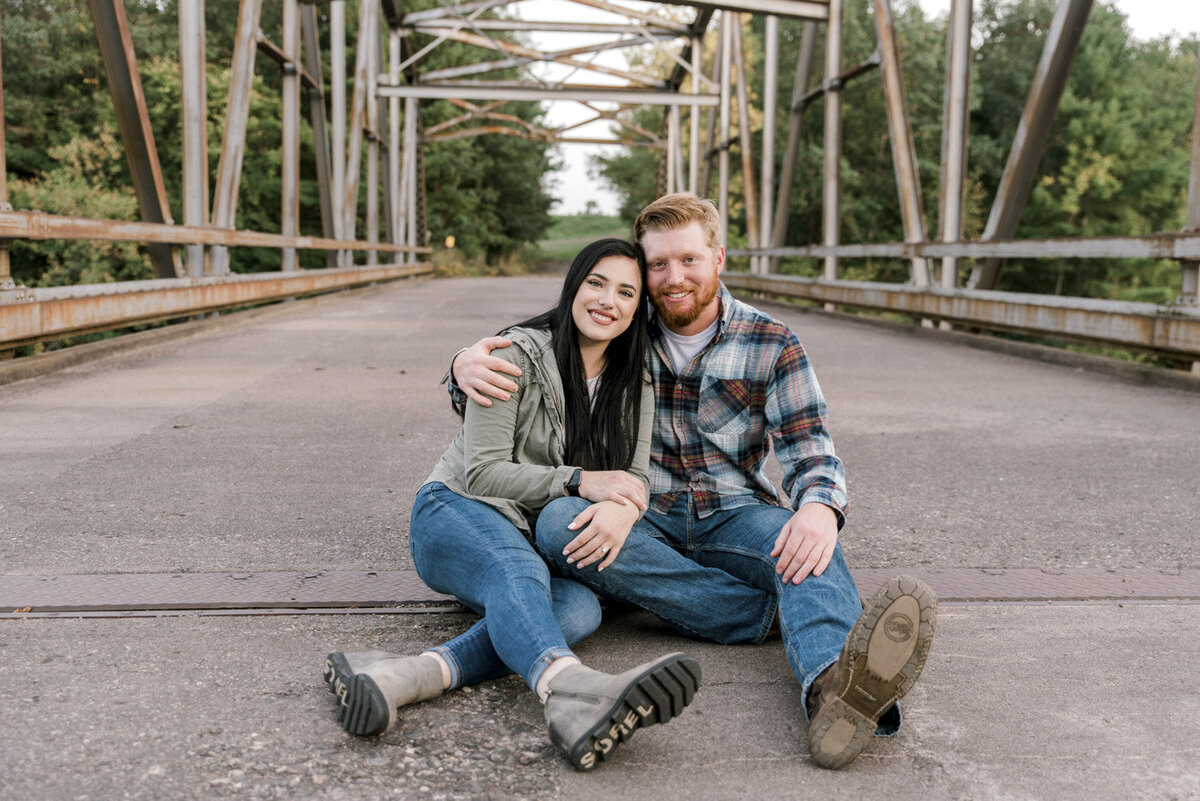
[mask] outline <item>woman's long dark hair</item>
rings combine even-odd
[[[605,238],[585,246],[575,258],[567,273],[557,306],[517,325],[550,330],[552,337],[553,349],[563,384],[566,410],[566,443],[564,463],[590,470],[625,470],[631,465],[639,434],[640,410],[648,321],[644,303],[647,267],[641,247],[624,239]],[[609,343],[605,352],[606,364],[594,406],[590,403],[578,340],[579,332],[571,314],[572,304],[581,285],[599,261],[612,255],[633,259],[637,264],[642,286],[635,312],[628,328]]]

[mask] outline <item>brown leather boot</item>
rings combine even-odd
[[[923,668],[934,634],[937,601],[934,592],[922,582],[912,577],[898,576],[889,580],[867,604],[849,634],[838,660],[818,677],[810,687],[808,706],[810,720],[808,743],[810,755],[817,764],[829,768],[842,768],[859,755],[874,734],[880,717],[911,689]]]

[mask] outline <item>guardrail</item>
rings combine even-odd
[[[261,273],[235,274],[43,288],[18,287],[0,291],[0,350],[8,350],[42,341],[180,318],[418,275],[433,272],[430,262]],[[0,211],[0,238],[135,241],[173,245],[255,246],[305,249],[386,252],[414,257],[431,254],[431,248],[213,228],[68,217],[37,212]]]
[[[1193,362],[1194,373],[1200,365],[1200,310],[1193,296],[1185,294],[1176,304],[1153,304],[985,290],[946,288],[727,271],[722,278],[729,287],[855,308],[896,313],[963,326],[1111,346]],[[890,243],[728,250],[729,257],[812,258],[1050,258],[1173,258],[1187,263],[1200,258],[1200,235],[1194,233],[1128,237],[939,243],[930,242]]]

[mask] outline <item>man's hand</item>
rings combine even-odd
[[[455,382],[469,398],[484,407],[491,407],[493,398],[507,402],[519,386],[504,375],[521,376],[521,369],[511,363],[490,355],[492,350],[509,346],[512,341],[508,338],[496,336],[483,339],[455,356],[451,369]]]
[[[828,506],[814,501],[803,505],[782,528],[771,553],[777,560],[776,572],[784,583],[800,584],[808,575],[821,576],[828,564],[836,547],[838,529],[836,513]]]
[[[599,562],[597,569],[602,570],[612,564],[627,538],[632,527],[639,517],[636,507],[622,505],[609,501],[593,504],[578,515],[567,528],[571,530],[583,529],[564,549],[563,554],[568,557],[567,561],[580,569]]]
[[[611,501],[624,505],[631,504],[641,512],[647,511],[648,501],[645,485],[641,481],[625,471],[583,471],[579,489],[579,496],[595,503]]]

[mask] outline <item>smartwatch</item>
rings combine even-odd
[[[567,496],[579,497],[579,490],[582,477],[582,468],[576,468],[569,479],[563,484],[564,492]]]

